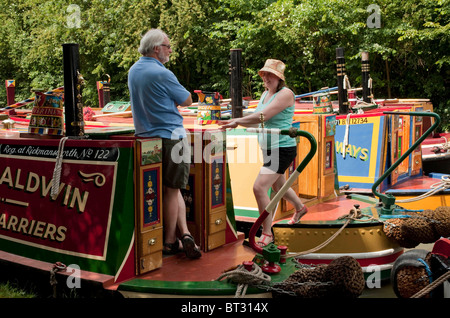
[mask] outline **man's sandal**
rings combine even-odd
[[[184,250],[180,249],[179,243],[179,239],[177,237],[174,243],[164,243],[163,252],[164,255],[174,255],[178,253],[183,251]]]
[[[263,247],[273,242],[273,235],[267,234],[262,233],[260,237],[258,242],[255,243],[260,247]]]
[[[295,212],[291,219],[288,222],[289,225],[292,225],[298,223],[303,216],[308,212],[308,210],[306,206],[303,206],[303,208]]]
[[[185,253],[188,258],[194,259],[199,258],[201,257],[201,253],[200,249],[196,246],[194,239],[190,234],[187,233],[182,236],[182,243],[184,250]]]

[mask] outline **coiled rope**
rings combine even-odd
[[[364,107],[373,106],[374,104],[375,103],[370,103],[360,100],[359,99],[353,107],[353,109],[355,109],[357,110],[357,114],[364,114],[364,110],[363,109]]]
[[[244,297],[247,291],[249,285],[266,285],[270,283],[271,277],[263,272],[261,268],[257,264],[253,263],[251,272],[245,269],[244,265],[238,265],[236,269],[228,271],[222,274],[217,280],[218,281],[226,277],[238,285],[235,295],[235,298],[240,298]]]

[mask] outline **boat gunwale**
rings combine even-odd
[[[347,219],[341,219],[343,220],[314,221],[316,220],[303,221],[300,223],[295,224],[281,223],[277,223],[273,224],[273,227],[288,228],[296,228],[294,229],[303,228],[341,228]],[[368,220],[364,221],[352,220],[346,227],[352,228],[365,227],[371,227],[379,225],[383,225],[383,221],[373,220]]]

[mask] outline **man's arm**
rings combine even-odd
[[[192,103],[192,97],[190,93],[188,97],[184,102],[183,102],[178,106],[190,106]]]

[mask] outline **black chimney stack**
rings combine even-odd
[[[63,58],[64,80],[64,100],[66,137],[84,137],[84,123],[83,114],[82,91],[82,86],[84,81],[79,71],[79,44],[70,43],[66,44],[63,44]]]
[[[347,89],[344,89],[344,79],[346,75],[345,62],[344,53],[344,49],[342,48],[336,48],[337,67],[338,89],[339,112],[339,114],[347,114],[349,110],[348,98]]]
[[[232,118],[238,118],[243,117],[242,87],[242,72],[241,67],[242,49],[231,49],[230,68],[230,89],[232,112]]]
[[[362,78],[362,93],[363,101],[369,103],[370,103],[372,98],[373,98],[370,86],[369,85],[370,75],[369,54],[368,52],[362,52],[361,58]]]

